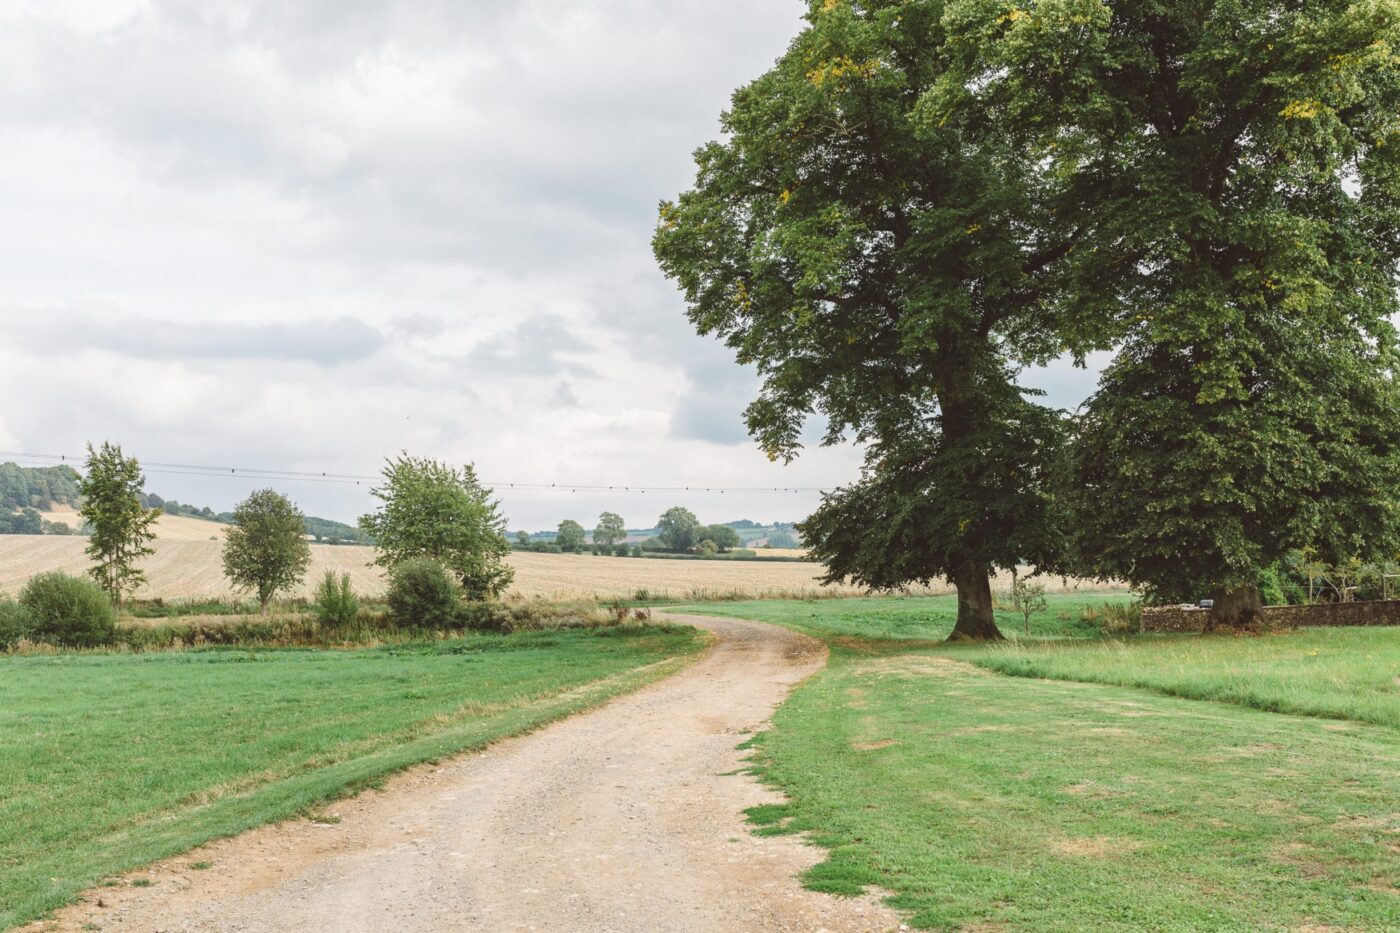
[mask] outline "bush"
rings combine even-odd
[[[327,569],[316,591],[313,606],[317,619],[322,625],[340,627],[349,625],[356,619],[360,606],[359,601],[352,589],[349,574],[341,574],[338,580],[334,571]]]
[[[21,604],[7,597],[0,597],[0,650],[10,650],[21,640],[29,637],[31,626],[27,612]]]
[[[619,544],[615,546],[613,553],[616,557],[628,557],[633,553],[627,544]]]
[[[430,558],[412,558],[395,565],[391,571],[387,600],[392,618],[398,626],[440,629],[454,628],[460,625],[458,589],[442,564]]]
[[[102,588],[92,581],[53,571],[31,578],[21,591],[20,601],[29,619],[32,639],[69,647],[93,647],[111,643],[115,635],[115,612],[109,598]]]

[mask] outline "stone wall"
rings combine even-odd
[[[1346,603],[1329,603],[1305,606],[1286,606],[1266,607],[1262,613],[1268,625],[1284,628],[1311,626],[1400,626],[1400,600],[1362,601]],[[1144,608],[1142,626],[1144,632],[1201,632],[1204,628],[1210,611],[1192,607]]]

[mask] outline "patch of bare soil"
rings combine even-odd
[[[1102,858],[1119,856],[1143,848],[1143,843],[1134,840],[1118,839],[1101,836],[1097,837],[1080,837],[1061,839],[1052,844],[1058,854],[1077,857]]]
[[[680,617],[715,632],[719,642],[706,656],[681,673],[590,712],[437,766],[419,768],[390,780],[383,790],[334,804],[320,820],[299,820],[256,830],[139,871],[119,887],[99,888],[37,929],[149,931],[437,931],[454,930],[741,931],[860,931],[898,929],[900,918],[873,895],[849,900],[804,890],[797,877],[823,855],[794,836],[754,836],[744,823],[743,809],[783,799],[745,774],[739,738],[760,728],[795,684],[821,668],[826,656],[818,643],[782,629],[745,621]]]

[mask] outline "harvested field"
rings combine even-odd
[[[849,586],[821,587],[817,581],[819,568],[807,563],[647,559],[521,552],[510,555],[508,561],[517,571],[512,593],[550,598],[633,597],[644,590],[652,597],[695,599],[863,595],[864,589]],[[156,553],[142,563],[149,581],[139,597],[177,599],[231,595],[230,587],[222,572],[221,542],[204,538],[163,537],[154,542]],[[55,536],[0,536],[0,592],[15,593],[31,575],[55,570],[81,574],[89,564],[83,538]],[[385,591],[382,571],[369,565],[375,553],[371,547],[312,545],[312,564],[300,592],[307,595],[327,568],[349,574],[358,593],[375,596]],[[949,587],[937,586],[919,592],[946,593]],[[200,522],[205,528],[221,526]],[[1009,578],[998,585],[1009,587]]]

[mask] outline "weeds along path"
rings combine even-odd
[[[844,900],[802,889],[797,875],[824,855],[791,836],[755,837],[744,823],[743,809],[782,799],[745,774],[740,742],[765,722],[795,684],[821,668],[827,656],[820,642],[773,626],[740,620],[670,616],[715,632],[718,644],[700,660],[668,679],[525,737],[393,779],[384,788],[327,808],[340,822],[303,820],[255,830],[139,872],[151,885],[100,888],[58,916],[58,929],[201,931],[302,930],[306,931],[587,930],[631,931],[882,930],[898,928],[900,918],[872,897]]]

